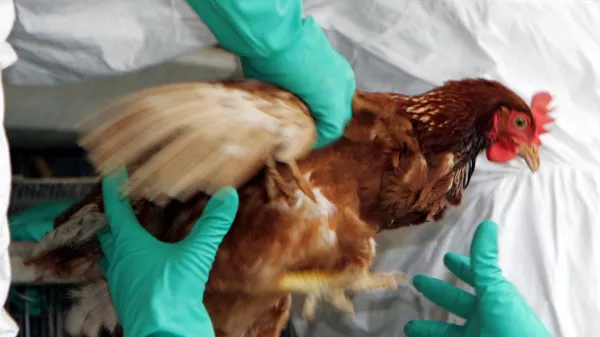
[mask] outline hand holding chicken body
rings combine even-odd
[[[127,173],[123,167],[115,173],[103,179],[103,198],[109,226],[99,233],[100,240],[105,258],[103,264],[104,271],[119,320],[122,324],[125,336],[175,336],[182,337],[198,335],[203,336],[214,336],[214,330],[207,311],[202,303],[204,290],[217,249],[234,220],[238,205],[238,198],[235,190],[228,188],[221,189],[208,203],[202,215],[187,238],[176,244],[160,242],[150,235],[139,223],[127,199],[122,200],[118,187],[127,181]]]

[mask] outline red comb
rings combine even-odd
[[[541,141],[539,137],[542,133],[547,133],[546,125],[552,123],[555,119],[547,115],[554,109],[549,109],[548,106],[552,100],[552,96],[547,92],[539,92],[534,95],[532,99],[531,106],[531,110],[535,124],[536,128],[534,136],[534,140],[537,145],[541,145]]]

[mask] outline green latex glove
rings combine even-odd
[[[332,48],[322,30],[312,17],[302,18],[302,0],[187,0],[193,9],[197,12],[224,48],[240,56],[245,76],[274,84],[286,89],[300,97],[309,107],[317,125],[318,139],[315,146],[319,148],[327,145],[340,137],[351,116],[352,99],[355,91],[354,73],[347,61]]]
[[[157,240],[141,227],[132,209],[128,199],[121,199],[118,187],[124,185],[128,178],[126,172],[122,167],[119,171],[103,179],[103,197],[109,228],[99,235],[106,261],[102,264],[108,282],[111,296],[126,337],[165,336],[214,336],[214,330],[209,316],[203,304],[204,289],[218,248],[224,236],[228,231],[235,217],[239,201],[235,189],[223,188],[210,199],[202,215],[187,238],[176,244],[165,243]]]
[[[487,221],[480,224],[475,232],[471,247],[470,258],[454,253],[448,253],[444,259],[445,266],[459,278],[475,288],[476,296],[440,280],[422,275],[417,275],[413,281],[415,287],[434,303],[467,320],[465,325],[461,326],[442,322],[418,320],[407,323],[405,327],[405,334],[410,337],[551,337],[550,333],[523,298],[514,285],[503,277],[498,263],[497,234],[497,225],[493,222]]]
[[[63,201],[49,202],[33,206],[9,218],[11,237],[11,241],[24,241],[37,242],[47,233],[52,231],[55,218],[63,212],[75,202],[75,200],[67,200]]]

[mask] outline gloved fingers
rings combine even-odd
[[[338,140],[343,134],[345,128],[351,117],[351,104],[345,104],[347,100],[343,100],[343,104],[338,104],[341,102],[319,102],[322,104],[314,104],[310,105],[311,101],[308,101],[311,111],[316,123],[317,129],[317,140],[313,148],[320,149]]]
[[[105,278],[109,277],[108,276],[108,269],[109,265],[107,260],[106,257],[103,257],[99,260],[98,265],[100,270]]]
[[[102,178],[102,191],[105,213],[109,221],[109,225],[121,222],[137,222],[137,218],[135,216],[129,200],[128,198],[124,198],[119,191],[128,182],[128,175],[125,167],[121,166],[114,172]],[[115,235],[118,230],[118,227],[114,229]]]
[[[421,320],[414,320],[407,323],[404,328],[404,331],[407,337],[464,337],[464,328],[461,326],[453,324],[435,321]]]
[[[128,179],[128,175],[125,167],[121,166],[113,173],[103,178],[102,183],[102,189],[104,208],[112,234],[118,237],[123,232],[127,232],[128,235],[134,235],[139,239],[148,239],[152,237],[139,223],[132,208],[129,198],[123,198],[120,192],[120,188],[126,184]]]
[[[102,250],[104,254],[104,258],[110,261],[112,258],[114,250],[114,238],[109,227],[108,226],[98,231],[96,234],[100,242]]]
[[[335,104],[336,108],[336,111],[328,111],[310,110],[316,121],[318,138],[315,147],[317,149],[322,148],[337,140],[342,136],[346,126],[352,117],[352,101],[355,90],[355,83],[353,78],[347,81],[348,89],[345,91],[349,94],[342,98],[340,104]],[[326,107],[330,110],[331,106]]]
[[[336,51],[332,50],[332,64],[327,68],[336,70],[334,74],[329,71],[325,71],[327,77],[323,77],[319,86],[319,93],[314,96],[322,99],[321,104],[314,104],[309,98],[307,102],[316,121],[318,138],[314,148],[322,148],[337,140],[342,136],[346,126],[352,118],[352,105],[353,99],[356,89],[356,85],[354,71],[346,59]],[[334,95],[324,95],[323,90],[328,93],[334,93]]]
[[[478,227],[474,235],[471,247],[471,262],[474,275],[474,282],[476,287],[486,287],[497,282],[499,280],[503,279],[501,270],[498,264],[498,252],[497,243],[498,225],[491,221],[483,221]]]
[[[414,286],[430,300],[437,305],[465,319],[474,311],[476,301],[475,296],[465,291],[443,281],[438,279],[423,275],[417,275],[413,280]]]
[[[333,123],[330,121],[321,121],[317,120],[317,140],[314,147],[315,149],[319,149],[324,147],[330,144],[338,139],[342,136],[344,128],[346,124],[341,122],[337,123]]]
[[[444,257],[444,263],[447,268],[455,275],[460,279],[466,283],[474,287],[474,277],[471,264],[470,258],[460,254],[449,252]]]
[[[231,187],[224,187],[215,193],[206,206],[201,217],[194,226],[191,233],[181,242],[193,251],[202,252],[203,256],[209,256],[211,259],[210,264],[212,264],[214,257],[223,238],[229,230],[234,220],[237,213],[239,202],[239,198],[236,190]]]

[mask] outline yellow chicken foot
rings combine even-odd
[[[335,308],[345,313],[352,315],[354,314],[354,307],[352,302],[345,293],[343,289],[333,289],[329,291],[322,293],[318,295],[312,294],[307,295],[302,309],[302,316],[306,321],[310,321],[314,318],[316,311],[318,300],[321,300],[331,305]]]
[[[305,320],[309,321],[313,319],[316,311],[316,307],[319,300],[328,303],[340,311],[350,314],[354,314],[354,307],[352,303],[345,293],[347,291],[354,293],[363,293],[372,291],[378,289],[396,289],[398,281],[406,280],[405,274],[401,273],[390,274],[347,271],[340,272],[308,272],[286,273],[281,277],[279,284],[279,289],[286,292],[302,293],[307,295],[302,311],[302,314]]]

